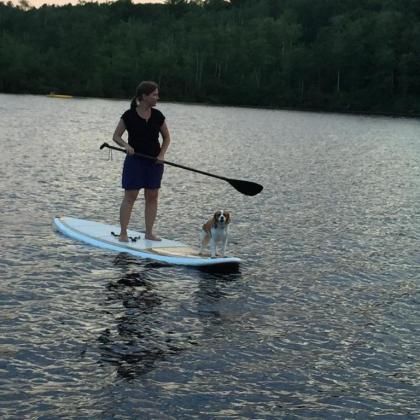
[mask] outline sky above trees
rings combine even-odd
[[[53,5],[57,5],[59,6],[69,4],[76,4],[80,1],[78,0],[26,0],[29,5],[37,8],[43,5],[44,4]],[[133,0],[133,3],[164,3],[165,0]],[[97,0],[98,1],[96,2],[102,3],[110,1],[111,0]],[[12,3],[16,5],[19,4],[19,0],[13,0]],[[89,0],[85,0],[85,2],[89,2]],[[92,0],[92,1],[96,1],[96,0]]]

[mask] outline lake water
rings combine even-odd
[[[253,198],[239,194],[228,183],[166,166],[156,229],[160,235],[196,245],[200,226],[218,208],[232,211],[229,253],[245,260],[237,273],[210,273],[183,267],[166,266],[90,247],[57,234],[52,227],[53,216],[65,215],[117,223],[121,197],[120,178],[123,156],[115,151],[112,161],[98,146],[111,139],[113,129],[129,102],[93,99],[60,100],[36,96],[0,95],[1,186],[0,297],[0,417],[5,418],[87,418],[110,419],[141,418],[177,419],[182,418],[364,418],[371,416],[415,418],[420,417],[419,252],[420,220],[420,121],[405,119],[160,103],[173,137],[167,160],[230,177],[263,183],[264,191]],[[130,227],[143,229],[143,200],[137,201]]]

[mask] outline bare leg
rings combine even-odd
[[[145,189],[144,193],[145,199],[145,214],[146,236],[145,234],[146,239],[154,240],[158,241],[162,240],[156,236],[153,232],[153,228],[157,213],[158,203],[158,199],[159,189]]]
[[[119,239],[119,241],[124,242],[128,242],[127,230],[133,207],[138,195],[139,190],[125,190],[124,198],[123,198],[120,209],[120,221],[121,229]]]

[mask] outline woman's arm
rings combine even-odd
[[[121,118],[117,126],[113,135],[113,141],[115,142],[120,146],[124,148],[127,152],[127,154],[131,155],[134,154],[134,148],[127,143],[122,138],[123,133],[126,131],[125,123],[124,122]]]
[[[160,130],[163,139],[162,142],[161,150],[157,158],[159,160],[164,160],[164,157],[167,150],[171,141],[170,136],[170,135],[166,122],[164,122],[161,127]]]

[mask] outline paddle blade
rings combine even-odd
[[[238,191],[245,195],[252,196],[254,196],[258,194],[263,190],[263,186],[259,184],[253,182],[240,180],[232,179],[227,179],[228,182]]]

